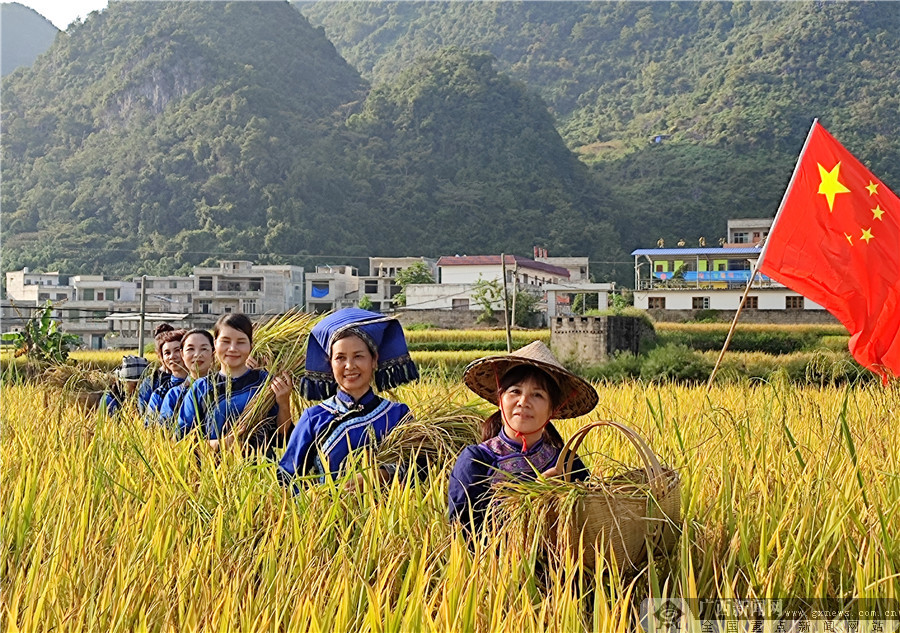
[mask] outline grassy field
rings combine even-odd
[[[606,417],[632,425],[682,478],[682,521],[676,546],[633,575],[607,569],[580,574],[572,561],[540,566],[534,553],[500,531],[473,552],[445,520],[449,464],[433,464],[426,484],[379,487],[369,482],[356,493],[345,492],[341,481],[303,488],[297,496],[286,494],[276,480],[273,465],[226,456],[217,461],[187,441],[176,443],[133,418],[113,419],[83,413],[46,386],[4,384],[2,402],[2,552],[0,556],[0,630],[9,631],[517,631],[636,631],[641,600],[648,597],[717,598],[900,598],[900,449],[896,440],[900,392],[873,384],[843,388],[743,383],[704,389],[634,383],[599,386],[600,403],[592,415],[558,425],[566,437],[587,420]],[[489,411],[452,380],[432,376],[393,394],[416,410],[472,405]],[[638,460],[622,439],[610,433],[594,433],[581,451],[589,463],[600,463],[600,454],[633,465]]]

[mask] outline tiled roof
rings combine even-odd
[[[437,263],[438,267],[457,266],[501,266],[501,259],[499,255],[481,255],[479,256],[445,256],[440,258]],[[557,266],[514,255],[505,255],[505,262],[508,267],[518,263],[518,267],[541,271],[561,277],[567,278],[571,275],[567,269]]]

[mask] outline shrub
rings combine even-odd
[[[713,366],[701,355],[682,345],[666,345],[653,348],[646,356],[641,365],[641,378],[647,380],[674,380],[690,382],[699,382],[707,379]]]

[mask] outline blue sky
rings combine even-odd
[[[84,18],[92,11],[106,8],[108,1],[104,0],[14,0],[33,9],[45,17],[61,30],[65,30],[69,24],[78,18]]]

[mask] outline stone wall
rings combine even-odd
[[[825,310],[798,310],[794,311],[780,310],[754,310],[744,309],[741,313],[738,323],[775,324],[821,324],[836,325],[841,324],[835,317]],[[734,319],[735,310],[645,310],[654,322],[686,322],[694,320],[699,316],[715,318],[717,321],[730,323]]]
[[[424,324],[439,328],[452,329],[492,329],[502,325],[502,312],[500,313],[501,321],[494,323],[477,323],[476,320],[482,311],[470,310],[459,310],[433,309],[429,310],[415,309],[398,309],[393,313],[403,325]]]
[[[644,319],[625,316],[572,316],[552,318],[550,323],[551,333],[551,347],[554,353],[561,361],[586,365],[593,365],[604,362],[617,351],[624,350],[637,354],[642,338],[653,336],[653,332]]]

